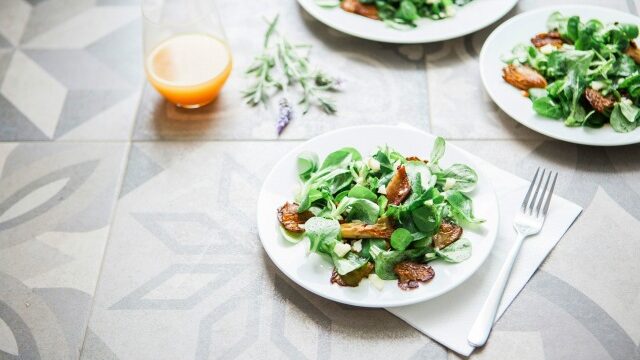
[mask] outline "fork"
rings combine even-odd
[[[545,168],[537,181],[540,170],[538,167],[521,206],[514,219],[514,227],[517,233],[516,241],[509,253],[491,290],[468,336],[468,342],[471,346],[478,347],[485,345],[492,328],[500,302],[514,264],[524,239],[540,232],[547,214],[558,175],[548,171],[545,181]],[[553,176],[550,188],[549,184]],[[544,181],[544,187],[540,189]]]

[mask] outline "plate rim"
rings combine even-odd
[[[291,275],[291,271],[285,269],[273,259],[273,256],[265,242],[262,232],[261,222],[260,205],[266,196],[265,183],[274,175],[275,171],[280,165],[284,163],[288,155],[299,151],[309,142],[318,138],[330,137],[336,133],[355,130],[364,128],[397,129],[403,129],[416,132],[428,136],[437,136],[423,130],[408,126],[399,125],[362,125],[350,126],[332,130],[306,140],[293,148],[282,156],[273,166],[263,181],[257,201],[257,207],[256,211],[258,236],[262,247],[269,257],[269,259],[287,278],[311,293],[321,297],[338,303],[365,308],[381,308],[405,306],[431,300],[439,297],[455,289],[463,284],[470,278],[477,273],[490,256],[495,245],[500,227],[500,208],[497,193],[493,185],[484,174],[484,170],[477,167],[473,168],[487,180],[486,183],[490,191],[493,202],[494,212],[497,216],[493,227],[488,229],[486,234],[482,239],[489,239],[490,242],[488,250],[475,269],[465,276],[455,285],[440,291],[427,297],[417,299],[413,298],[403,299],[391,301],[381,304],[372,304],[356,300],[341,299],[316,291],[295,277]],[[472,163],[476,162],[467,151],[454,145]]]
[[[593,140],[583,140],[573,138],[556,133],[551,129],[546,129],[528,121],[519,119],[510,109],[502,106],[496,89],[489,86],[487,77],[491,75],[486,73],[487,63],[490,55],[487,54],[489,44],[495,42],[500,33],[503,32],[505,27],[509,26],[525,17],[532,16],[550,11],[562,11],[563,9],[582,10],[587,9],[594,10],[603,10],[612,13],[619,13],[628,16],[636,17],[640,26],[640,17],[636,15],[614,9],[593,5],[565,4],[567,5],[552,5],[530,10],[516,15],[502,23],[494,29],[484,42],[479,55],[479,70],[482,83],[485,90],[495,105],[512,119],[533,131],[551,138],[579,145],[598,146],[606,147],[609,146],[620,146],[631,145],[640,143],[640,138],[632,138],[625,140],[614,142],[597,141],[600,137],[595,136]],[[528,107],[533,116],[537,116],[533,111],[531,107]],[[578,131],[584,127],[576,127],[571,129]],[[558,125],[565,127],[559,120]]]
[[[367,34],[362,34],[340,25],[337,26],[318,14],[319,9],[314,8],[319,7],[315,4],[310,4],[306,2],[308,0],[297,0],[298,4],[311,16],[316,20],[331,28],[351,36],[367,40],[392,44],[423,44],[444,41],[459,38],[474,33],[487,27],[497,22],[516,6],[519,0],[504,0],[512,2],[503,10],[496,12],[497,17],[493,17],[488,22],[481,25],[475,26],[465,30],[457,32],[452,35],[438,36],[426,40],[415,39],[415,40],[399,38],[393,39],[387,37]],[[402,34],[402,29],[397,31]]]

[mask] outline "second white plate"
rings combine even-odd
[[[549,7],[524,13],[514,17],[502,24],[492,32],[484,44],[480,54],[480,72],[484,87],[494,102],[506,113],[517,121],[533,130],[556,139],[584,145],[610,146],[640,143],[640,129],[627,133],[617,133],[608,124],[599,129],[566,127],[561,121],[546,118],[536,114],[529,99],[522,96],[520,91],[504,81],[502,77],[502,69],[505,65],[499,58],[504,54],[509,54],[514,46],[521,43],[527,44],[534,35],[547,30],[546,23],[549,15],[556,11],[568,16],[577,15],[584,21],[594,18],[606,23],[618,21],[622,22],[640,24],[640,18],[618,11],[600,7],[579,5]]]

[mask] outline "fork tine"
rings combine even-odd
[[[546,181],[541,194],[540,198],[536,207],[535,214],[538,217],[540,214],[540,210],[542,206],[543,202],[545,198],[546,191],[548,187],[550,180],[554,172],[550,171],[549,172]]]
[[[550,189],[549,192],[543,211],[543,216],[546,216],[551,200],[555,186],[558,175],[557,171],[555,175]]]
[[[540,167],[538,167],[535,174],[533,179],[527,192],[521,206],[521,210],[524,212],[525,209],[530,197],[532,190],[537,179],[538,174],[540,169]]]
[[[529,206],[529,213],[531,214],[533,211],[534,206],[538,195],[539,193],[540,188],[543,181],[546,169],[543,169],[542,173],[540,177],[540,181],[538,183],[531,202]]]

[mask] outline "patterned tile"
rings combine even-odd
[[[83,341],[91,304],[108,235],[108,231],[125,158],[126,144],[99,144],[5,143],[0,145],[0,254],[0,358],[12,358],[77,359]]]
[[[360,309],[339,305],[310,294],[282,277],[261,249],[255,228],[255,201],[260,183],[282,152],[293,147],[296,143],[235,142],[191,143],[136,143],[137,152],[144,152],[147,164],[152,158],[155,166],[147,166],[148,175],[142,175],[143,170],[127,172],[127,176],[135,177],[137,186],[121,197],[115,218],[89,327],[93,338],[120,358],[254,358],[341,358],[372,354],[394,354],[402,358],[415,358],[446,359],[445,350],[385,311]],[[93,345],[84,352],[84,358],[92,358]],[[358,334],[358,344],[349,339],[353,334]]]
[[[6,0],[6,10],[0,14],[0,103],[9,103],[1,108],[0,125],[3,129],[0,140],[10,141],[33,140],[128,140],[130,136],[141,85],[141,36],[138,4],[128,4],[109,6],[95,6],[92,2],[83,0],[70,2],[61,0],[50,0],[28,3],[22,0]]]

